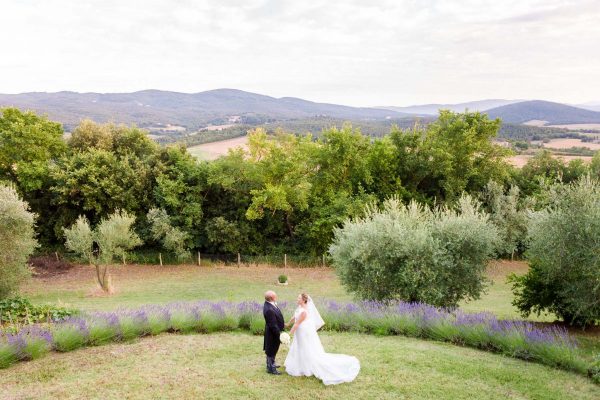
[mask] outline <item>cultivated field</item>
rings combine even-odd
[[[202,144],[194,146],[188,147],[189,153],[202,160],[213,160],[225,154],[231,149],[238,147],[247,148],[247,136],[243,136],[237,138]]]
[[[514,166],[518,168],[522,168],[533,156],[528,154],[521,154],[519,155],[515,155],[508,158],[508,162]],[[587,156],[555,155],[555,157],[562,160],[567,163],[575,159],[580,159],[587,163],[591,162],[592,158],[593,157]]]
[[[571,130],[600,130],[600,124],[596,123],[592,123],[588,124],[577,124],[555,125],[549,125],[549,127],[563,128]]]
[[[543,144],[544,147],[554,149],[568,149],[574,147],[583,147],[588,148],[592,150],[600,150],[600,143],[584,142],[580,139],[564,138],[558,139],[553,139],[549,142]]]

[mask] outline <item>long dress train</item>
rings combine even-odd
[[[326,385],[331,385],[354,381],[360,370],[360,362],[356,357],[340,354],[334,354],[326,353],[319,338],[315,324],[309,312],[299,306],[294,315],[297,321],[303,312],[307,314],[305,320],[298,326],[284,364],[288,374],[294,376],[314,376],[321,380]]]

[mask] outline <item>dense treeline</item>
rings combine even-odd
[[[506,163],[507,150],[492,143],[500,127],[500,120],[490,120],[483,114],[442,112],[437,121],[425,126],[404,130],[393,127],[389,135],[375,140],[351,127],[326,130],[317,138],[280,133],[270,137],[260,128],[250,135],[248,151],[237,150],[213,162],[198,162],[182,146],[158,147],[142,129],[83,121],[65,142],[61,125],[31,113],[8,108],[3,110],[0,119],[0,180],[12,183],[37,215],[38,240],[45,246],[63,245],[65,228],[70,226],[81,216],[85,216],[92,227],[119,210],[136,217],[135,230],[148,246],[162,245],[148,220],[149,211],[155,209],[182,233],[186,247],[209,252],[259,254],[278,252],[323,254],[333,238],[333,229],[349,217],[360,215],[366,204],[397,196],[404,201],[414,200],[430,205],[455,202],[465,191],[479,198],[491,180],[507,192],[511,185],[520,187],[521,198],[535,196],[551,180],[573,181],[591,170],[600,172],[600,159],[590,167],[576,161],[566,166],[543,152],[520,171]]]
[[[240,124],[218,131],[202,131],[197,134],[192,134],[182,138],[172,137],[164,142],[177,141],[188,146],[221,140],[245,135],[248,131],[257,127],[261,127],[271,134],[281,130],[288,132],[299,134],[311,133],[314,137],[319,137],[323,131],[335,127],[341,128],[349,123],[346,120],[324,116],[318,116],[311,118],[294,119],[279,121],[272,121],[258,125]],[[497,138],[512,141],[522,141],[527,142],[535,140],[549,140],[555,138],[576,138],[590,140],[589,136],[563,128],[533,126],[520,124],[501,123]],[[410,117],[382,120],[363,120],[351,121],[352,127],[357,128],[369,136],[380,138],[388,135],[394,126],[404,129],[410,129],[416,125],[425,126],[436,121],[436,116],[423,116],[421,117]]]

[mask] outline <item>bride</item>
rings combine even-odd
[[[294,334],[292,343],[284,364],[288,374],[294,376],[314,376],[321,380],[326,385],[338,384],[353,381],[359,373],[360,364],[358,359],[352,356],[326,353],[321,343],[317,330],[323,326],[324,322],[310,297],[303,293],[298,296],[298,307],[288,325],[294,324],[289,333]]]

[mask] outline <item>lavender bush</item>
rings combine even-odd
[[[333,300],[320,303],[320,309],[326,324],[323,330],[354,332],[382,335],[400,335],[447,342],[494,352],[585,374],[589,373],[586,363],[579,355],[576,342],[563,327],[545,327],[524,321],[500,320],[490,313],[467,313],[439,308],[425,304],[399,302],[388,304],[371,301],[356,303],[338,303]],[[69,351],[88,345],[99,345],[115,341],[126,341],[139,337],[167,332],[192,333],[206,333],[239,330],[260,334],[265,330],[261,304],[254,302],[235,303],[199,301],[188,303],[176,303],[165,305],[150,305],[137,309],[89,313],[44,327],[32,326],[17,333],[0,335],[0,367],[6,367],[17,361],[37,358],[51,349],[62,352]],[[287,315],[293,310],[285,303],[280,303],[280,307]]]

